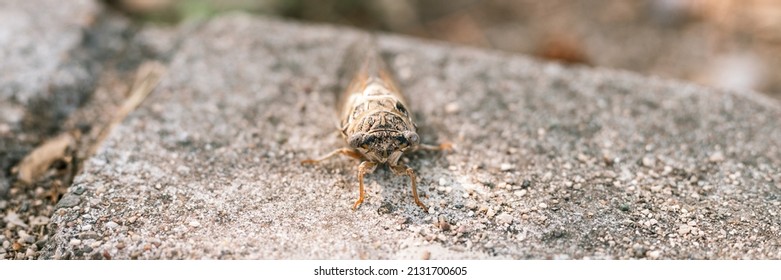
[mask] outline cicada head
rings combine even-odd
[[[383,130],[374,130],[367,132],[357,132],[348,137],[348,144],[354,149],[360,152],[366,159],[370,161],[395,165],[403,154],[409,150],[413,149],[418,146],[420,142],[418,134],[412,130],[400,130],[387,129]]]

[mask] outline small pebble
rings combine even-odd
[[[541,179],[542,181],[547,182],[551,180],[553,176],[552,172],[546,172]]]
[[[20,230],[17,234],[19,235],[19,239],[18,242],[24,244],[30,244],[35,243],[35,237],[31,235],[27,234],[27,232],[22,230]]]
[[[181,174],[185,175],[189,173],[191,169],[185,166],[179,165],[181,166],[177,166],[176,171]]]
[[[438,221],[437,225],[441,231],[448,231],[452,228],[451,227],[450,223],[446,220],[444,216],[440,216],[438,219]]]
[[[395,208],[392,204],[387,202],[383,202],[377,210],[377,213],[381,215],[388,214],[393,212]],[[201,224],[195,225],[194,226],[192,222],[189,224],[194,227],[196,227],[200,225]]]
[[[45,216],[38,216],[30,219],[30,223],[32,226],[45,225],[49,223],[49,218]]]
[[[86,188],[82,186],[78,186],[73,189],[72,193],[78,195],[82,195],[86,190]]]
[[[655,251],[649,251],[646,253],[648,258],[654,259],[658,259],[661,255],[661,252],[657,250],[653,250]]]
[[[105,224],[106,229],[107,228],[112,229],[117,227],[119,225],[116,222],[110,221]]]
[[[501,214],[496,217],[496,219],[497,223],[502,224],[511,224],[513,220],[513,218],[510,214],[504,213]]]
[[[67,208],[75,206],[79,204],[80,200],[81,199],[77,196],[73,195],[66,195],[58,202],[57,207],[60,208]]]
[[[29,259],[35,257],[36,253],[34,249],[32,247],[28,247],[25,254],[25,257]]]
[[[710,155],[711,156],[707,159],[711,162],[716,163],[721,162],[725,160],[725,156],[724,155],[721,151],[718,151],[714,153]]]
[[[510,171],[515,169],[515,165],[508,163],[502,163],[500,166],[500,170],[503,171]]]
[[[691,231],[691,227],[685,224],[681,224],[683,225],[680,225],[678,230],[677,231],[679,235],[684,235],[690,232]]]
[[[429,251],[424,251],[422,254],[421,259],[424,260],[429,260],[431,256],[431,252]]]
[[[648,167],[653,167],[656,165],[656,161],[655,157],[651,156],[646,156],[642,158],[642,162],[643,166]]]
[[[190,222],[189,225],[189,226],[194,227],[199,227],[201,224],[197,221],[194,220]]]
[[[492,217],[496,215],[496,211],[492,208],[488,208],[486,214],[488,217]]]
[[[69,245],[73,246],[77,246],[81,244],[83,242],[79,239],[72,239],[69,241]]]
[[[79,234],[78,233],[78,238],[83,240],[86,239],[98,239],[99,237],[99,236],[96,232],[92,231],[86,231]]]
[[[21,241],[26,244],[31,244],[35,243],[36,239],[35,236],[29,235],[27,235],[23,237],[25,238],[20,238]]]
[[[106,192],[106,187],[101,183],[97,183],[96,182],[97,186],[95,189],[95,194],[97,195],[101,195]]]
[[[445,112],[451,114],[458,113],[460,110],[460,105],[456,102],[452,102],[445,105]]]

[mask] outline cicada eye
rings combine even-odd
[[[408,112],[404,105],[401,102],[397,101],[397,103],[395,105],[396,109],[400,112],[404,114],[406,117],[408,114]]]
[[[411,145],[415,145],[419,144],[419,137],[417,133],[410,131],[406,131],[404,134],[404,136]]]
[[[349,145],[353,148],[357,148],[361,147],[364,143],[364,139],[366,135],[365,133],[355,133],[348,138],[348,145]]]

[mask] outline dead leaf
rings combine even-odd
[[[17,179],[22,182],[27,184],[31,184],[39,180],[42,175],[47,171],[52,164],[58,160],[68,157],[68,151],[74,149],[76,144],[76,139],[72,133],[66,132],[54,138],[48,140],[39,146],[26,156],[14,169],[17,174]]]

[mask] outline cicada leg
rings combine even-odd
[[[413,169],[404,165],[391,166],[391,169],[397,174],[406,174],[410,178],[411,184],[412,195],[416,204],[423,209],[427,214],[428,208],[421,202],[417,193],[416,175]]]
[[[323,161],[335,156],[339,155],[343,155],[356,159],[361,159],[361,155],[357,152],[353,151],[352,149],[346,148],[342,148],[335,150],[328,154],[316,159],[308,159],[301,161],[301,164],[315,164],[319,162]]]
[[[353,210],[355,210],[361,205],[363,201],[365,196],[364,185],[364,174],[368,174],[373,172],[377,165],[376,163],[368,161],[363,161],[359,166],[358,174],[359,184],[359,199],[354,203]]]
[[[455,148],[453,148],[453,143],[449,142],[445,141],[447,142],[443,142],[438,145],[421,144],[418,146],[418,150],[422,150],[441,151],[451,151]]]

